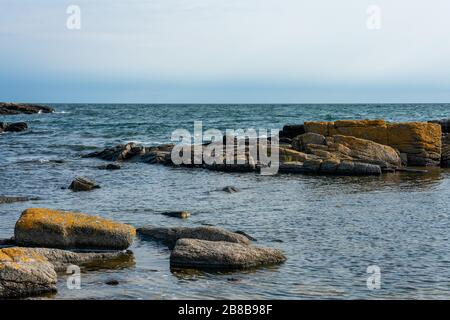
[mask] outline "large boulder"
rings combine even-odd
[[[26,296],[37,295],[44,293],[56,291],[56,287],[57,275],[53,265],[43,256],[34,251],[23,248],[5,248],[0,250],[0,298],[14,298]]]
[[[220,241],[212,241],[193,239],[181,239],[176,242],[175,247],[171,253],[170,258],[170,266],[173,268],[186,268],[205,269],[224,270],[253,268],[264,265],[271,265],[283,263],[287,259],[280,250],[268,248],[257,247],[235,243]]]
[[[24,211],[15,226],[14,237],[17,244],[23,246],[58,248],[68,249],[72,248],[77,249],[100,249],[123,250],[129,247],[132,243],[136,233],[135,229],[128,225],[112,221],[102,218],[79,213],[68,212],[46,209],[31,208]]]
[[[305,122],[305,131],[320,134],[326,136],[340,135],[351,136],[376,142],[383,145],[391,146],[406,155],[408,165],[424,166],[427,165],[436,165],[440,162],[441,148],[441,128],[440,124],[421,122],[389,123],[383,120],[344,120],[332,122]]]
[[[9,115],[22,114],[45,113],[50,113],[54,112],[54,109],[47,106],[40,105],[34,104],[12,103],[8,103],[0,102],[0,115]]]
[[[148,226],[146,227],[138,228],[137,233],[143,238],[149,238],[163,243],[172,249],[177,241],[177,240],[185,238],[214,241],[222,241],[242,244],[247,245],[251,243],[248,238],[240,234],[232,232],[216,227],[195,227],[191,228],[185,227],[171,227],[167,228],[163,227],[156,227]]]

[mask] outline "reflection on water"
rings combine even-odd
[[[0,135],[0,194],[38,197],[42,200],[0,205],[0,238],[10,237],[20,213],[28,207],[44,207],[77,211],[94,214],[139,226],[147,224],[158,226],[189,226],[212,225],[245,232],[258,240],[255,245],[279,248],[289,259],[280,266],[243,272],[219,273],[193,271],[171,272],[169,261],[170,252],[165,246],[137,239],[131,248],[133,256],[123,261],[114,261],[103,266],[91,265],[82,269],[82,290],[69,290],[66,285],[67,275],[59,274],[58,293],[44,298],[61,299],[213,299],[218,298],[233,299],[375,298],[450,298],[450,230],[450,171],[430,168],[428,174],[404,173],[386,174],[379,177],[337,177],[296,175],[262,176],[255,174],[226,173],[165,167],[138,163],[126,163],[121,170],[112,172],[95,169],[102,161],[94,159],[79,159],[83,150],[133,140],[151,144],[167,142],[171,131],[176,128],[189,128],[193,119],[205,119],[205,127],[228,128],[262,127],[279,128],[285,123],[301,122],[305,120],[328,120],[356,118],[386,118],[396,120],[410,120],[447,117],[448,105],[421,106],[317,106],[313,108],[289,106],[164,106],[136,107],[110,106],[59,106],[55,109],[71,113],[47,115],[15,116],[1,121],[28,121],[30,126],[30,134]],[[101,189],[85,193],[73,193],[65,189],[77,175],[89,176],[101,185]],[[379,265],[382,277],[381,290],[369,291],[366,286],[368,265]],[[182,220],[158,214],[169,210],[186,210],[191,212],[190,219]],[[229,185],[240,188],[241,192],[231,194],[215,191]],[[115,287],[106,283],[112,279],[119,283]]]

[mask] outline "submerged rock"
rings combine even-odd
[[[40,105],[34,104],[12,103],[8,103],[0,102],[0,115],[8,115],[23,114],[46,113],[50,113],[54,112],[54,109],[47,106]]]
[[[0,196],[0,204],[8,203],[21,202],[35,200],[40,200],[40,198],[36,197],[26,197],[8,196]]]
[[[171,217],[179,218],[184,219],[188,218],[190,215],[191,214],[187,211],[170,211],[166,212],[162,212],[161,214]]]
[[[91,190],[96,188],[100,188],[100,186],[93,181],[87,178],[83,177],[77,177],[72,182],[68,188],[75,192],[86,191],[91,191]]]
[[[122,250],[127,249],[132,243],[136,233],[135,229],[128,225],[112,221],[102,218],[79,213],[68,212],[46,209],[31,208],[24,211],[15,226],[14,237],[17,244],[23,246],[44,247],[70,249],[99,249]]]
[[[0,298],[15,298],[27,296],[37,295],[50,292],[56,292],[57,275],[53,265],[43,256],[32,250],[25,248],[5,248],[0,250]]]
[[[225,187],[221,190],[229,193],[235,193],[240,192],[240,189],[236,187],[232,186],[227,186]]]
[[[121,166],[118,164],[107,164],[105,165],[101,165],[97,167],[98,169],[103,170],[117,170],[121,169]]]
[[[235,243],[220,241],[210,241],[194,239],[181,239],[176,242],[175,247],[171,253],[170,258],[170,267],[175,268],[214,269],[217,270],[242,269],[253,268],[264,265],[280,264],[286,260],[286,258],[281,251],[274,249],[257,247]]]
[[[248,238],[240,234],[235,233],[216,227],[196,227],[192,228],[184,227],[174,227],[170,228],[160,227],[154,227],[148,226],[146,227],[138,228],[137,233],[145,239],[147,237],[165,244],[170,248],[173,248],[177,240],[185,238],[215,241],[222,241],[242,244],[247,245],[251,243]]]
[[[18,132],[25,131],[28,127],[27,123],[23,122],[13,123],[8,123],[0,122],[0,133],[3,132]]]

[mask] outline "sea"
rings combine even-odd
[[[170,251],[163,245],[137,238],[131,247],[133,258],[128,261],[102,266],[82,267],[80,290],[70,285],[71,274],[61,273],[58,279],[58,292],[38,299],[450,299],[450,170],[431,167],[427,173],[391,173],[380,176],[350,177],[285,174],[264,176],[254,173],[228,173],[125,161],[121,170],[109,171],[97,169],[104,161],[80,156],[93,151],[131,141],[149,146],[171,142],[171,133],[178,128],[193,131],[194,121],[202,121],[203,129],[280,129],[285,125],[314,120],[327,121],[346,119],[384,119],[390,121],[423,121],[450,117],[450,104],[276,104],[256,105],[225,104],[48,104],[57,111],[51,114],[0,116],[0,121],[11,122],[26,121],[30,128],[25,132],[0,134],[0,195],[38,197],[38,200],[0,205],[0,239],[13,236],[14,225],[23,210],[34,207],[68,210],[97,215],[137,226],[192,226],[212,225],[233,231],[240,230],[257,239],[254,245],[281,249],[288,259],[281,265],[234,272],[206,272],[194,270],[171,270],[169,264]],[[90,177],[102,186],[99,190],[74,193],[66,188],[76,176]],[[160,212],[187,210],[192,215],[184,220],[166,216]],[[232,194],[221,191],[224,186],[235,186],[242,191]],[[113,286],[106,284],[112,279],[120,284]]]

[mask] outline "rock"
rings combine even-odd
[[[140,160],[145,163],[154,164],[173,165],[173,163],[171,157],[171,152],[168,151],[152,150],[146,153],[146,154],[142,156]]]
[[[374,142],[369,140],[361,139],[349,136],[335,135],[333,137],[329,137],[326,139],[327,143],[327,151],[331,153],[333,157],[338,159],[377,165],[383,168],[390,167],[400,167],[402,163],[399,153],[391,147]]]
[[[8,196],[0,196],[0,204],[8,203],[21,202],[35,200],[40,200],[40,198],[36,197],[26,197]]]
[[[27,123],[23,122],[11,123],[7,123],[1,122],[0,125],[0,133],[3,132],[18,132],[25,131],[28,127]]]
[[[189,217],[190,215],[191,214],[187,211],[171,211],[167,212],[162,212],[161,214],[171,217],[173,217],[185,219]]]
[[[57,272],[62,272],[66,271],[69,265],[104,264],[110,265],[111,261],[128,261],[132,256],[132,252],[99,252],[79,253],[57,249],[41,248],[34,248],[12,247],[0,249],[0,298],[16,298],[37,295],[52,292],[56,292]]]
[[[136,232],[134,228],[128,225],[112,221],[102,218],[79,213],[66,212],[54,210],[32,208],[24,211],[15,226],[14,238],[17,244],[22,246],[43,247],[69,249],[73,248],[78,249],[96,249],[123,250],[129,247],[132,243]]]
[[[325,136],[316,133],[310,132],[309,132],[298,136],[293,139],[292,144],[292,148],[297,151],[304,152],[306,151],[307,147],[308,144],[321,145],[325,145],[326,141]]]
[[[450,167],[450,134],[446,133],[442,135],[442,151],[441,166],[446,168]]]
[[[238,230],[236,231],[235,232],[235,233],[240,234],[244,236],[251,241],[256,241],[258,240],[254,238],[243,231],[239,230]]]
[[[11,246],[15,245],[15,241],[13,237],[12,237],[8,239],[0,239],[0,246]]]
[[[343,120],[345,121],[325,122],[305,122],[305,131],[320,134],[325,136],[344,135],[368,140],[397,149],[401,153],[406,153],[408,165],[416,166],[437,165],[440,159],[441,139],[441,126],[434,123],[419,122],[397,123],[388,123],[383,120]]]
[[[253,268],[264,265],[271,265],[283,263],[287,259],[281,251],[274,249],[257,247],[246,245],[221,241],[212,241],[193,239],[179,239],[176,243],[175,247],[170,256],[170,267],[175,268],[214,269],[217,270],[244,269]]]
[[[90,153],[82,156],[86,158],[93,157],[98,158],[109,161],[123,161],[128,160],[137,156],[145,154],[145,148],[132,142],[129,143],[118,145],[114,147],[103,149],[105,150]]]
[[[240,189],[236,187],[232,186],[227,186],[225,187],[221,190],[229,193],[235,193],[240,192]]]
[[[57,275],[53,265],[43,256],[32,250],[24,248],[5,248],[0,250],[0,298],[16,298],[37,295],[50,292],[56,292]]]
[[[247,245],[251,243],[248,238],[240,234],[235,233],[216,227],[196,227],[192,228],[182,227],[176,227],[168,228],[147,226],[149,227],[138,228],[137,233],[144,238],[150,238],[154,240],[162,242],[170,248],[173,248],[177,240],[184,238],[196,239],[212,241],[222,241],[242,244]]]
[[[333,159],[321,160],[320,158],[315,160],[309,160],[304,163],[298,162],[288,162],[280,164],[279,173],[290,173],[299,174],[308,173],[317,174],[340,175],[362,176],[363,175],[380,175],[382,171],[380,166],[364,163],[350,161]]]
[[[84,177],[77,177],[72,182],[68,188],[75,192],[86,191],[91,191],[91,190],[96,188],[100,188],[100,186],[94,182]]]
[[[104,283],[111,286],[115,286],[119,285],[119,281],[114,279],[110,279],[112,280],[108,280]]]
[[[121,169],[121,166],[118,164],[107,164],[105,165],[101,165],[97,167],[98,169],[103,170],[117,170]]]
[[[134,262],[134,257],[132,251],[99,252],[76,252],[51,248],[26,248],[27,250],[32,251],[46,258],[53,266],[57,272],[65,271],[69,265],[76,265],[80,266],[87,265],[91,266],[92,265],[104,268],[114,265],[114,262],[121,263],[122,265],[129,264],[130,260]]]
[[[282,162],[303,162],[309,159],[317,158],[313,155],[309,155],[303,152],[300,152],[292,149],[281,147],[279,147],[279,161]]]
[[[288,124],[283,127],[282,131],[280,131],[279,135],[280,139],[283,138],[287,138],[292,139],[299,135],[304,134],[305,132],[305,128],[303,124]]]
[[[50,113],[54,112],[54,109],[47,106],[32,104],[12,103],[8,103],[0,102],[0,115],[9,115],[22,114],[45,113]]]
[[[443,119],[439,120],[435,120],[429,121],[427,122],[432,123],[439,124],[441,127],[442,133],[450,133],[450,119]]]

